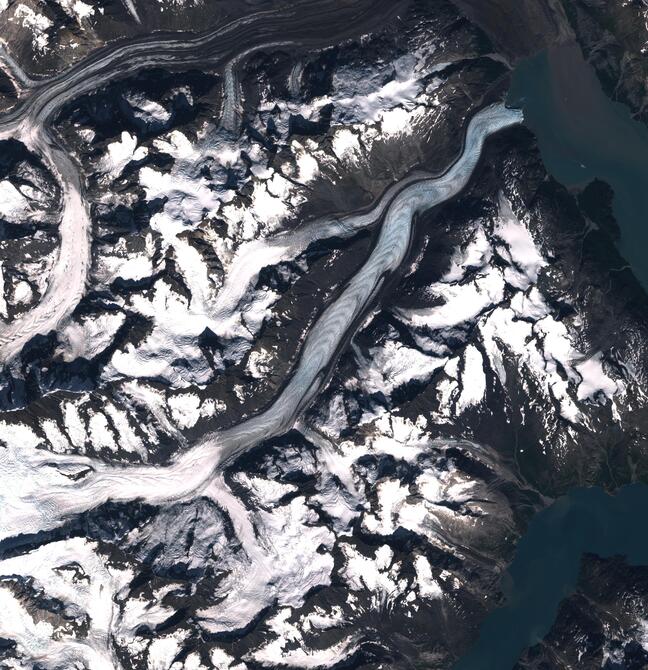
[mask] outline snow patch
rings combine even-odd
[[[22,26],[30,30],[32,34],[32,42],[34,49],[40,53],[45,53],[48,49],[49,38],[47,32],[53,25],[52,21],[44,15],[36,12],[30,7],[22,3],[17,5],[14,14],[17,19],[22,19]]]

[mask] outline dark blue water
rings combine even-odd
[[[455,666],[454,670],[510,670],[525,648],[539,642],[548,632],[556,617],[560,601],[575,590],[582,553],[591,552],[605,558],[622,553],[631,565],[648,565],[648,485],[636,484],[621,489],[617,495],[611,497],[599,488],[578,489],[561,498],[534,518],[519,545],[513,562],[502,584],[507,603],[492,613],[482,626],[479,639],[471,651]]]
[[[613,211],[621,230],[619,250],[644,288],[648,290],[648,263],[645,258],[648,245],[648,127],[633,119],[628,108],[612,101],[606,96],[592,68],[585,62],[578,45],[568,45],[553,48],[516,66],[509,95],[509,104],[522,107],[528,127],[536,134],[543,161],[551,175],[567,187],[583,187],[595,178],[605,181],[614,189]]]

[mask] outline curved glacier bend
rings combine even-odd
[[[404,260],[409,244],[414,217],[458,194],[467,184],[479,160],[487,136],[522,122],[522,113],[498,103],[478,112],[469,123],[461,156],[443,175],[410,184],[396,193],[385,209],[382,227],[370,256],[336,300],[325,309],[306,338],[296,370],[280,394],[268,409],[232,428],[207,436],[166,467],[142,466],[110,466],[86,457],[56,455],[43,452],[5,450],[0,456],[0,479],[3,483],[1,498],[5,513],[0,521],[0,539],[55,528],[67,517],[95,508],[109,500],[123,502],[142,499],[152,504],[160,504],[203,495],[217,500],[220,496],[210,490],[222,469],[243,453],[263,441],[286,432],[295,422],[300,412],[316,395],[345,338],[367,309],[386,275],[396,270]]]
[[[384,215],[386,209],[400,191],[412,184],[432,178],[430,174],[415,171],[389,187],[369,210],[341,216],[325,216],[306,223],[292,231],[280,233],[272,237],[254,240],[244,243],[239,248],[224,278],[224,282],[217,295],[212,310],[213,319],[220,321],[222,332],[227,332],[230,321],[235,318],[238,306],[248,290],[258,279],[262,268],[295,259],[313,243],[320,240],[334,238],[349,239],[359,232],[376,224]]]
[[[56,264],[52,271],[45,294],[36,307],[0,329],[0,363],[11,361],[19,354],[25,344],[35,335],[48,333],[70,314],[83,296],[90,260],[91,245],[90,241],[91,221],[89,207],[83,196],[83,188],[79,172],[69,155],[42,131],[35,126],[27,126],[28,130],[24,130],[17,135],[31,151],[41,156],[45,165],[52,171],[61,187],[62,199],[62,212],[59,227],[60,243]]]
[[[231,22],[217,29],[193,38],[147,38],[101,49],[63,73],[41,82],[29,79],[5,50],[0,49],[0,59],[18,84],[21,96],[17,105],[0,120],[0,141],[12,138],[22,142],[41,158],[60,183],[62,194],[59,253],[43,298],[33,309],[0,328],[0,365],[12,361],[35,335],[44,335],[54,330],[72,312],[83,296],[91,258],[91,222],[89,206],[84,197],[82,179],[75,163],[53,135],[50,126],[67,103],[118,78],[123,79],[145,68],[160,66],[176,69],[208,64],[215,68],[225,65],[223,126],[234,132],[240,104],[235,68],[247,55],[269,46],[295,44],[291,39],[269,39],[273,35],[284,37],[295,23],[295,12],[267,10]],[[326,3],[311,3],[314,11],[302,12],[309,19],[298,25],[307,31],[299,40],[300,47],[323,46],[344,36],[345,30],[332,36],[320,28],[311,36],[312,26],[323,26],[332,10]],[[351,21],[342,23],[350,33],[366,13],[373,22],[381,14],[377,7],[372,14],[359,8]],[[257,41],[260,33],[264,40],[254,47],[241,50],[241,46]],[[392,13],[398,9],[395,3],[384,11]]]

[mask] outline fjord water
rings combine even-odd
[[[506,600],[504,605],[490,614],[482,625],[477,643],[455,666],[454,670],[510,670],[525,648],[539,642],[549,631],[556,617],[560,601],[575,590],[581,556],[586,552],[594,553],[604,558],[619,554],[626,556],[630,565],[648,565],[648,493],[648,485],[634,484],[623,488],[613,497],[597,487],[576,489],[556,501],[533,519],[518,546],[515,557],[502,584]]]
[[[536,134],[544,164],[554,178],[569,188],[583,187],[595,178],[605,181],[614,189],[613,210],[621,231],[619,250],[644,288],[648,290],[648,264],[645,251],[648,247],[648,126],[633,119],[627,107],[608,98],[591,66],[585,61],[578,45],[569,44],[553,47],[536,56],[521,62],[514,71],[508,103],[523,108],[526,125]]]
[[[536,135],[544,164],[555,179],[570,189],[581,189],[595,178],[606,181],[614,190],[613,210],[621,231],[618,248],[643,286],[648,289],[648,128],[633,119],[628,108],[609,99],[576,44],[555,46],[519,64],[514,72],[507,104],[524,109],[525,123]],[[604,557],[626,555],[630,564],[648,564],[648,485],[636,484],[622,489],[612,497],[599,488],[578,489],[571,492],[535,517],[518,546],[514,560],[502,581],[505,603],[484,620],[477,643],[456,665],[454,670],[511,670],[525,648],[538,643],[549,631],[556,617],[560,601],[576,589],[580,561],[584,552],[592,552]]]

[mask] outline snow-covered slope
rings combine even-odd
[[[646,300],[629,273],[597,250],[610,240],[579,208],[579,201],[548,177],[520,112],[503,105],[509,66],[484,36],[448,2],[348,4],[336,20],[327,3],[300,3],[294,36],[280,34],[290,17],[276,5],[251,9],[244,3],[31,3],[1,5],[0,25],[12,26],[0,57],[15,86],[14,106],[0,120],[0,343],[0,556],[0,665],[7,668],[193,670],[217,668],[447,668],[468,647],[482,618],[500,599],[498,580],[533,512],[576,483],[615,486],[645,473]],[[312,25],[330,21],[329,46]],[[114,26],[124,26],[124,42],[113,46]],[[191,35],[152,32],[190,27]],[[75,42],[78,56],[56,49]]]

